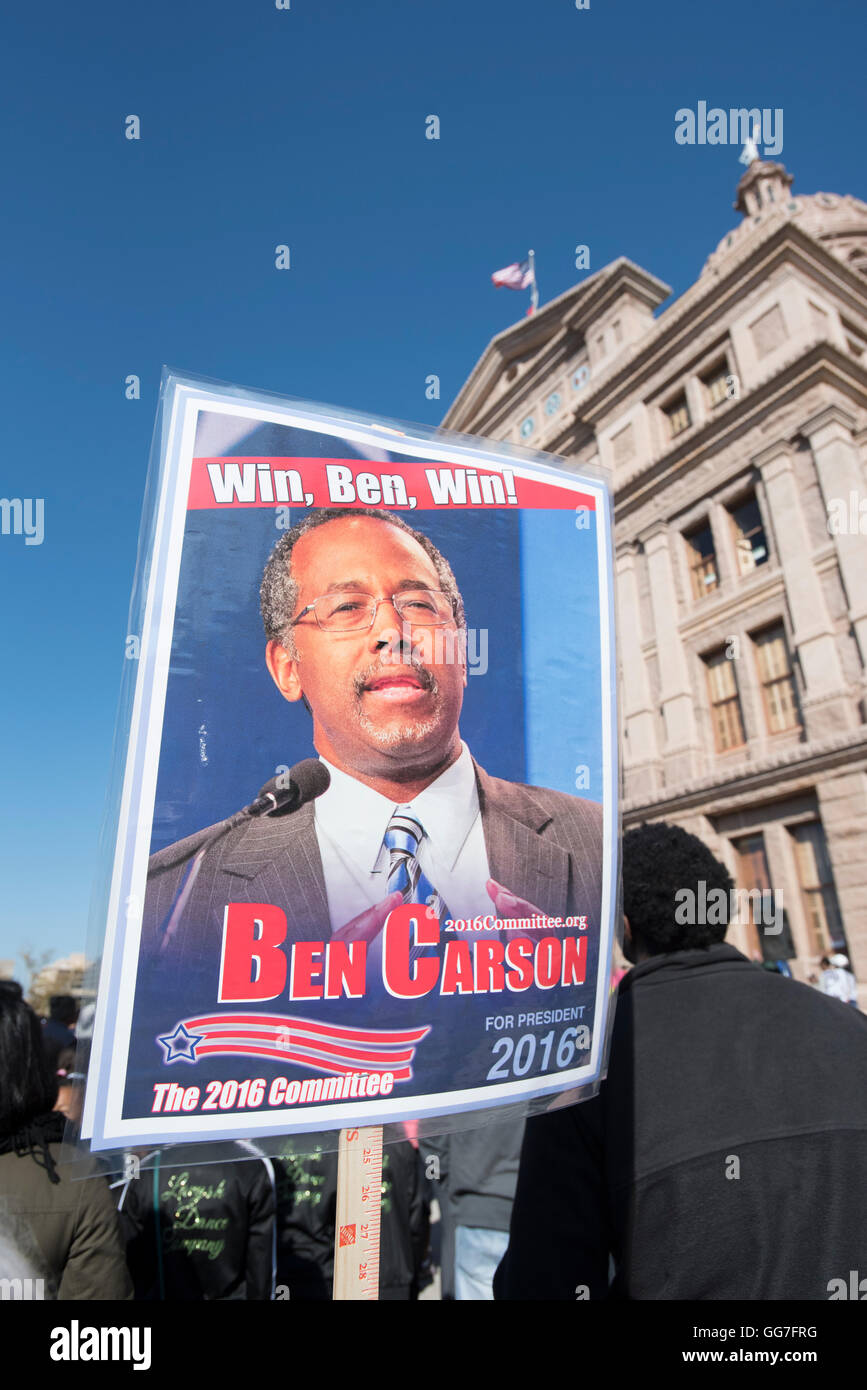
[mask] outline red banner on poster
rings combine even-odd
[[[397,510],[513,509],[595,510],[594,498],[553,482],[514,475],[513,470],[488,471],[468,466],[364,460],[287,457],[242,456],[227,458],[193,458],[187,510],[273,507],[283,505],[326,507],[337,505],[344,507],[384,506]]]

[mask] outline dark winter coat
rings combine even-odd
[[[528,1120],[507,1252],[495,1278],[495,1297],[512,1299],[634,1298],[639,1299],[826,1300],[830,1282],[864,1266],[867,1236],[867,1017],[809,987],[750,963],[730,945],[657,956],[636,966],[620,984],[607,1079],[596,1098]],[[618,1272],[609,1292],[609,1254]]]

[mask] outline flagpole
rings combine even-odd
[[[535,313],[538,307],[538,303],[539,299],[535,268],[535,252],[531,249],[528,254],[532,276],[531,297],[531,312]]]

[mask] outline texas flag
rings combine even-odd
[[[493,273],[491,277],[494,286],[518,290],[529,288],[534,282],[534,271],[528,259],[518,263],[513,263],[504,268]]]

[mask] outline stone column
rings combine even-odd
[[[865,840],[867,836],[867,772],[862,768],[851,771],[841,771],[818,782],[817,791],[826,843],[834,877],[834,885],[850,952],[852,968],[858,980],[861,1009],[867,1008],[867,869],[865,865]]]
[[[756,947],[754,928],[741,920],[739,915],[738,921],[729,923],[725,938],[727,944],[733,946],[751,960]],[[714,852],[728,870],[736,890],[740,888],[738,877],[738,856],[733,844],[727,835],[719,836]]]
[[[728,509],[718,502],[711,502],[709,509],[709,523],[712,532],[717,570],[720,587],[731,586],[740,579],[740,572],[737,568],[732,521]]]
[[[692,426],[704,424],[710,413],[710,409],[707,405],[702,384],[696,375],[691,375],[686,379],[685,392]]]
[[[665,724],[665,762],[666,784],[675,786],[696,776],[699,746],[695,722],[693,695],[686,656],[678,627],[678,609],[669,544],[668,529],[665,523],[658,523],[643,539],[649,567],[651,603],[653,611],[660,682],[660,698]]]
[[[781,442],[770,446],[754,457],[753,462],[760,470],[765,486],[793,629],[792,638],[800,660],[806,692],[803,698],[803,713],[809,738],[821,738],[856,726],[854,703],[845,682],[833,627],[819,579],[811,560],[810,545],[792,465],[789,443]]]
[[[810,969],[815,967],[812,957],[809,932],[801,897],[792,848],[787,842],[789,838],[785,825],[782,821],[774,821],[762,826],[771,887],[779,896],[777,901],[781,901],[790,930],[796,954],[793,972],[798,979],[805,981]]]
[[[624,765],[627,777],[626,796],[640,797],[653,792],[661,785],[659,749],[657,745],[656,714],[642,646],[640,607],[637,573],[638,553],[634,543],[620,548],[617,557],[617,609],[619,624],[619,646],[623,677],[622,683],[624,724],[628,734],[624,750]]]
[[[834,537],[840,571],[847,596],[850,619],[856,635],[863,665],[867,668],[867,537],[860,531],[860,505],[865,496],[865,480],[853,435],[854,417],[833,403],[802,424],[801,432],[810,444],[829,520],[829,530]],[[838,510],[843,513],[839,520],[834,519]]]

